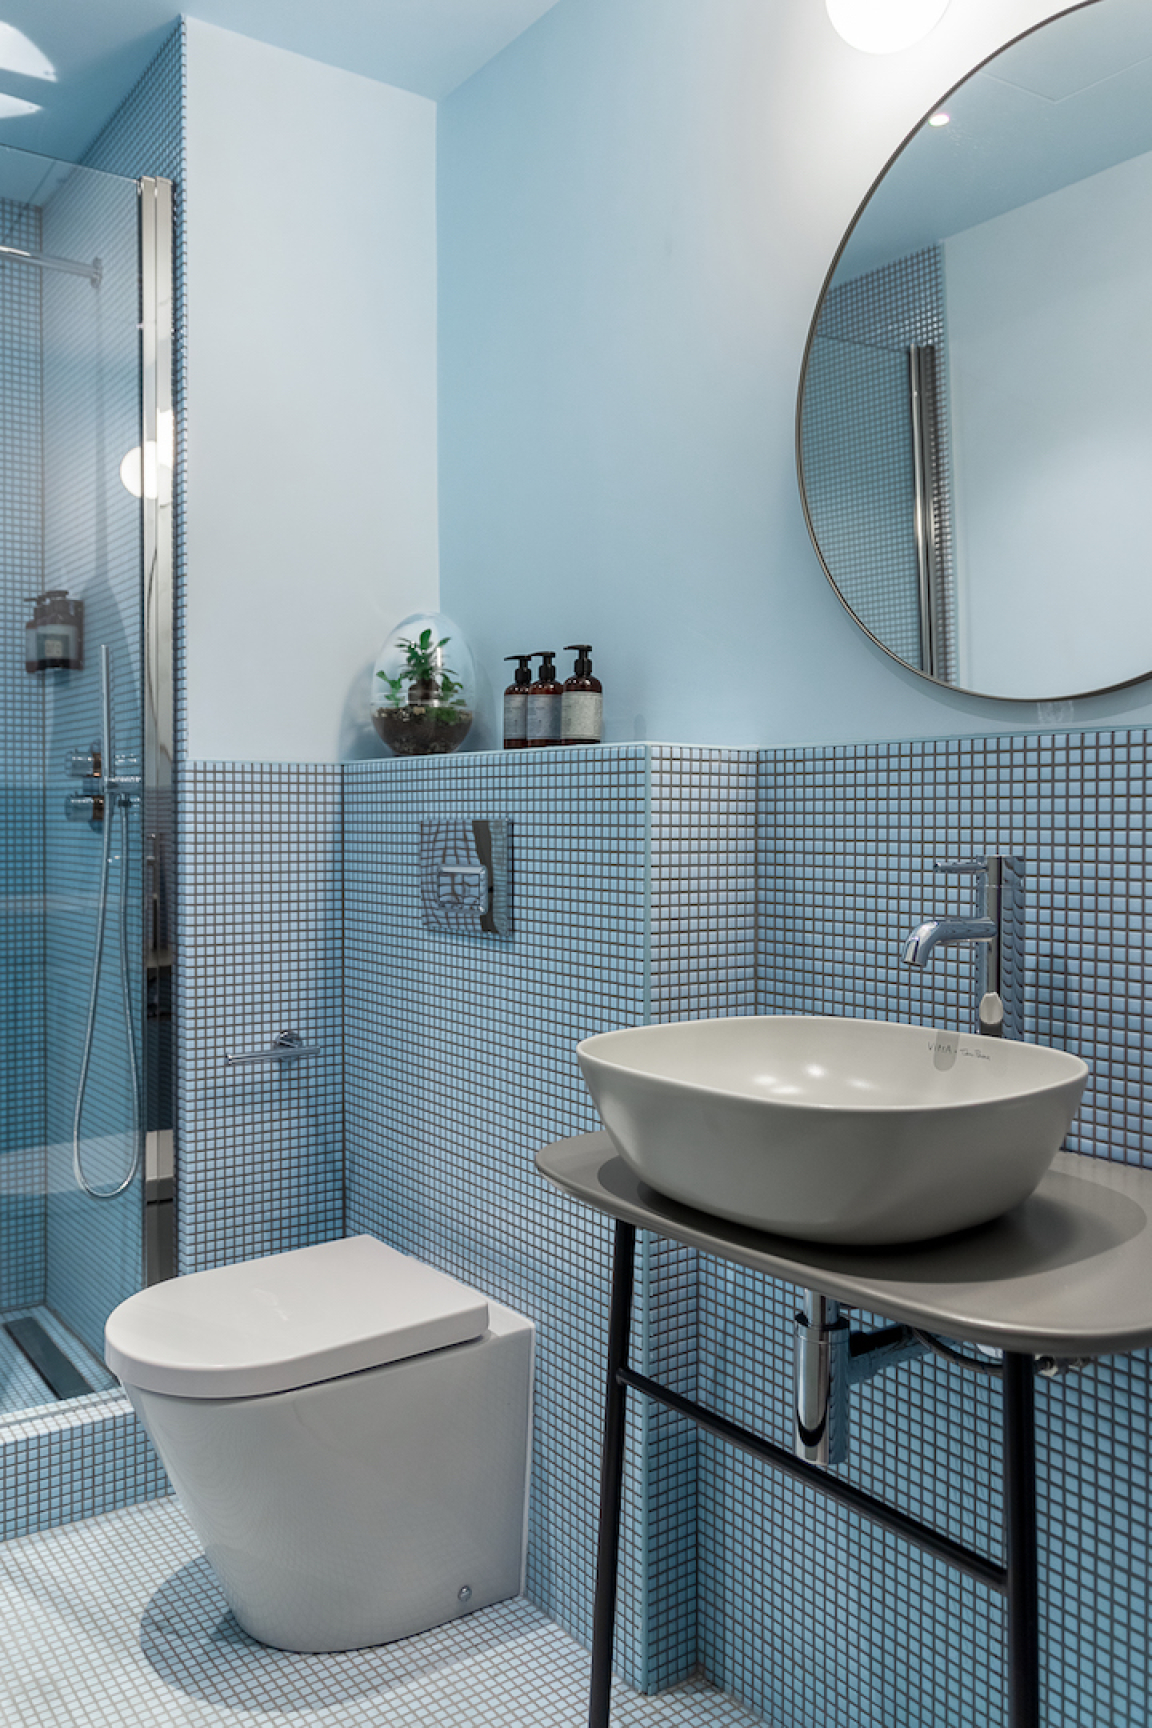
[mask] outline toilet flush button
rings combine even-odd
[[[487,910],[489,894],[488,870],[482,865],[441,864],[439,879],[439,903],[481,912]]]

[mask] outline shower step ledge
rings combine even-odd
[[[72,1522],[170,1493],[172,1488],[145,1432],[124,1394],[118,1390],[97,1392],[54,1405],[41,1406],[0,1419],[0,1473],[2,1477],[0,1541]]]

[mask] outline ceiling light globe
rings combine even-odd
[[[947,9],[950,0],[825,0],[828,15],[834,27],[844,40],[859,51],[875,54],[886,54],[902,51],[924,38],[935,28]]]

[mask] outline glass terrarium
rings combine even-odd
[[[378,735],[398,755],[448,754],[460,747],[473,724],[476,686],[472,656],[458,628],[445,615],[417,613],[406,618],[391,632],[380,653],[373,674],[372,720]]]

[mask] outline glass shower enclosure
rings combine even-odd
[[[174,1076],[172,1051],[173,879],[172,511],[174,432],[172,393],[172,195],[164,180],[137,181],[0,147],[0,724],[6,789],[0,830],[0,1416],[111,1387],[101,1356],[104,1321],[119,1300],[171,1271]]]

